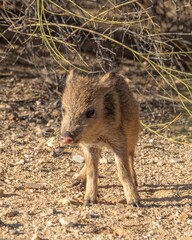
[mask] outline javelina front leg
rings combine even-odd
[[[117,166],[118,174],[120,180],[123,186],[124,191],[126,199],[128,204],[139,207],[140,205],[139,199],[140,200],[138,192],[135,184],[133,180],[131,172],[128,165],[127,157],[126,150],[125,152],[122,148],[119,152],[119,148],[117,152],[115,149],[115,158]]]
[[[98,169],[98,163],[101,151],[97,148],[91,147],[83,147],[83,150],[85,155],[86,173],[86,189],[84,201],[84,204],[87,205],[90,203],[95,203],[97,200],[97,193]]]
[[[132,180],[136,187],[137,186],[138,186],[137,178],[134,167],[134,154],[132,153],[128,155],[128,166],[130,170],[132,178]]]

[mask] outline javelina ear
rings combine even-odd
[[[66,85],[68,83],[73,79],[74,75],[74,70],[71,70],[67,76],[66,81]]]
[[[107,73],[101,78],[99,82],[101,87],[103,87],[105,89],[110,89],[114,86],[115,80],[114,82],[115,78],[115,73],[113,72],[109,72]]]

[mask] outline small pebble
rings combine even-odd
[[[80,155],[73,155],[72,160],[80,164],[84,163],[84,157],[83,157]]]

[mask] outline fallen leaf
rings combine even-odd
[[[38,183],[33,183],[27,182],[29,183],[25,183],[24,187],[30,189],[47,189],[47,188],[44,184]]]

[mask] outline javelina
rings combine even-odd
[[[133,160],[135,148],[140,130],[139,112],[137,104],[133,96],[125,79],[112,72],[107,73],[101,77],[93,77],[80,75],[72,70],[68,75],[62,99],[62,114],[63,116],[61,130],[61,137],[65,144],[79,144],[82,148],[85,155],[85,164],[78,176],[77,179],[81,181],[86,181],[85,204],[96,202],[97,196],[98,163],[102,145],[106,146],[113,150],[117,167],[119,178],[123,186],[127,203],[135,206],[139,206],[139,195],[137,189],[137,185],[136,176],[133,165]]]

